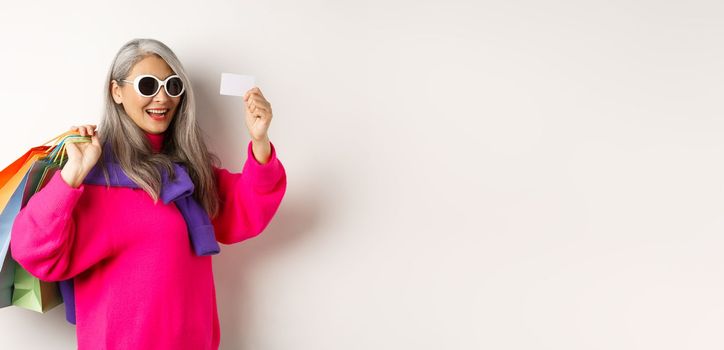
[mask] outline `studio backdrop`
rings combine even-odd
[[[249,139],[241,98],[219,94],[221,73],[252,75],[274,109],[269,135],[287,172],[288,190],[274,219],[259,236],[235,245],[223,245],[213,264],[221,329],[221,349],[275,350],[402,349],[724,349],[724,257],[724,83],[724,4],[716,1],[475,1],[469,0],[395,1],[131,1],[117,2],[84,1],[6,2],[0,6],[0,169],[29,149],[77,125],[100,123],[106,73],[119,47],[132,38],[155,38],[171,47],[188,70],[197,98],[199,122],[208,146],[231,172],[241,172]],[[0,308],[0,349],[76,349],[75,327],[66,322],[63,304],[44,314],[15,307]]]

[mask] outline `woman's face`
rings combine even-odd
[[[125,111],[135,123],[135,124],[148,133],[157,134],[162,133],[167,129],[175,115],[177,107],[183,95],[176,97],[168,97],[165,87],[162,87],[154,97],[144,97],[140,95],[134,90],[133,83],[126,82],[121,86],[114,79],[111,83],[112,94],[114,101],[118,104],[122,103]],[[144,58],[133,67],[129,75],[123,79],[133,81],[137,75],[149,74],[154,76],[162,81],[168,77],[175,74],[163,59],[155,55],[149,55]],[[166,111],[162,114],[148,113],[150,109],[159,112]]]

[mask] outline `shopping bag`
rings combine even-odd
[[[2,256],[3,264],[0,268],[0,307],[4,307],[10,305],[14,281],[14,271],[15,267],[10,261],[10,254],[8,254],[9,244],[9,233],[14,219],[21,207],[24,192],[24,188],[28,178],[26,173],[17,189],[11,197],[8,204],[0,214],[0,233],[7,233],[8,239],[4,241],[0,249],[0,256]]]
[[[43,281],[33,276],[24,269],[16,262],[13,261],[16,267],[14,277],[14,289],[12,297],[12,305],[38,312],[44,313],[50,310],[56,306],[62,303],[59,287],[57,282],[51,282]]]
[[[52,282],[44,281],[32,275],[21,266],[15,264],[14,289],[12,299],[12,305],[38,312],[45,313],[63,302],[58,282]],[[25,206],[31,197],[43,188],[57,171],[61,168],[65,161],[65,144],[69,142],[87,142],[89,139],[74,135],[69,135],[60,141],[57,147],[53,148],[47,156],[34,162],[27,173],[23,185],[18,187],[17,192],[22,191],[21,208]]]
[[[31,167],[42,154],[38,153],[32,155],[23,165],[8,181],[1,189],[3,198],[0,198],[0,261],[4,261],[10,242],[10,233],[14,219],[21,207],[22,199],[24,195],[24,189],[21,185]],[[4,196],[6,192],[8,195]]]
[[[35,161],[48,155],[51,147],[45,146],[41,146],[32,148],[14,162],[0,172],[0,211],[2,211],[7,204],[15,190],[24,176]]]
[[[12,297],[12,305],[43,313],[62,303],[60,292],[57,282],[49,282],[43,281],[33,276],[29,273],[19,264],[15,264],[14,279],[14,289]],[[21,193],[21,202],[19,206],[24,207],[30,197],[40,189],[38,186],[44,182],[46,174],[55,172],[47,170],[48,160],[38,160],[33,165],[31,169],[27,174],[25,179],[26,185],[17,187],[17,192]]]
[[[14,288],[14,277],[15,269],[14,262],[8,253],[3,262],[3,266],[0,270],[0,308],[12,305],[12,295]]]
[[[15,266],[12,262],[11,254],[9,254],[10,234],[13,222],[21,208],[29,171],[25,171],[25,175],[23,176],[21,181],[15,188],[15,190],[0,213],[0,307],[10,306],[12,300],[12,296],[14,280]]]
[[[5,209],[8,204],[28,172],[36,161],[40,159],[44,159],[51,155],[57,160],[58,154],[65,155],[59,151],[64,150],[64,141],[69,137],[77,136],[75,132],[66,132],[48,141],[41,146],[32,148],[19,158],[0,172],[0,271],[5,264],[7,252],[10,241],[10,233],[14,219],[18,212],[13,209],[6,213]],[[0,280],[0,286],[4,285],[4,280]],[[63,158],[59,159],[62,163]]]
[[[20,210],[27,202],[30,192],[34,193],[45,185],[52,175],[63,163],[65,154],[63,145],[68,140],[80,141],[76,132],[69,131],[59,135],[40,146],[32,148],[0,172],[0,308],[12,305],[17,266],[9,252],[10,234],[14,220]],[[53,298],[53,292],[44,292],[49,295],[45,304],[45,310],[52,308]],[[41,296],[43,291],[53,288],[42,285],[38,290]],[[27,188],[28,179],[30,178],[34,191]],[[22,275],[19,284],[23,286]]]

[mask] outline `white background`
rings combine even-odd
[[[209,144],[229,170],[241,171],[249,135],[244,125],[241,99],[218,95],[220,72],[253,74],[275,112],[269,135],[288,174],[288,190],[277,215],[260,237],[222,249],[214,264],[224,349],[724,349],[724,260],[721,253],[724,242],[724,121],[722,117],[724,8],[720,1],[460,1],[243,1],[47,2],[14,2],[0,7],[0,168],[30,148],[80,123],[99,123],[105,75],[120,45],[135,37],[155,37],[173,48],[189,72],[198,95],[201,123]],[[13,307],[0,309],[0,349],[75,349],[75,328],[65,322],[63,305],[44,315]]]

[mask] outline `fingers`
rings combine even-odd
[[[270,118],[272,111],[271,105],[265,98],[259,88],[256,86],[246,92],[244,96],[244,101],[246,102],[247,110],[250,115],[262,117],[267,114]]]
[[[270,108],[262,105],[254,105],[254,106],[249,108],[249,109],[251,112],[264,111],[268,113],[272,112],[271,111]]]
[[[246,101],[252,92],[256,90],[254,89],[257,89],[257,87],[253,87],[253,88],[248,90],[244,95],[243,99],[245,100],[243,101]]]
[[[78,131],[81,137],[82,136],[93,136],[95,133],[96,125],[83,125],[81,126],[71,126],[71,131]]]
[[[91,141],[92,145],[100,147],[99,139],[98,138],[97,134],[91,137]]]
[[[244,96],[244,101],[247,101],[250,96],[255,95],[260,97],[265,100],[265,98],[261,91],[257,86],[254,87],[246,92]]]
[[[247,96],[246,104],[249,111],[253,111],[259,108],[271,113],[272,109],[271,104],[262,97],[258,95],[252,93],[248,98]]]

